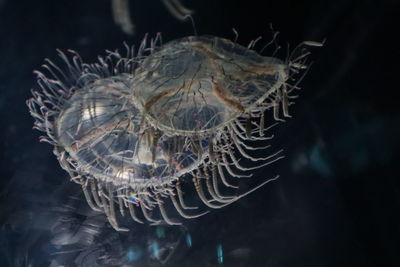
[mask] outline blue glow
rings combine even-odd
[[[221,264],[223,263],[223,255],[222,244],[218,244],[217,247],[217,253],[218,263]]]
[[[128,260],[129,261],[131,262],[136,261],[140,259],[142,255],[142,251],[138,248],[134,247],[130,247],[127,252],[126,256]]]
[[[155,243],[152,243],[152,250],[154,257],[158,258],[159,250],[159,246],[157,242],[153,242]]]
[[[190,233],[187,233],[185,237],[186,243],[188,247],[191,247],[192,245],[192,239]]]
[[[309,157],[311,169],[312,167],[315,171],[324,176],[331,176],[334,174],[333,173],[329,164],[329,163],[326,158],[323,154],[323,148],[321,144],[316,144],[311,150]]]
[[[162,226],[157,226],[156,229],[156,234],[157,238],[161,239],[165,238],[165,228]]]

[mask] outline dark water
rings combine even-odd
[[[292,118],[275,130],[276,139],[271,142],[274,148],[285,148],[286,158],[256,174],[261,180],[280,172],[281,178],[232,205],[179,227],[133,225],[129,234],[117,233],[108,226],[103,216],[89,210],[78,185],[70,182],[53,155],[50,145],[38,143],[39,133],[31,130],[33,121],[25,104],[36,81],[32,71],[39,68],[45,58],[56,58],[56,48],[78,50],[86,62],[92,62],[106,49],[122,48],[122,41],[137,45],[146,32],[152,35],[160,31],[166,41],[193,34],[192,23],[175,20],[160,2],[131,0],[131,10],[137,34],[133,37],[124,34],[112,21],[109,0],[54,0],[50,1],[0,0],[0,121],[2,127],[0,133],[0,266],[162,266],[212,266],[400,266],[400,187],[399,174],[400,122],[397,93],[398,89],[399,53],[397,40],[399,1],[232,1],[186,1],[185,5],[195,10],[194,19],[198,33],[233,38],[232,26],[239,32],[239,43],[245,44],[261,35],[266,40],[270,40],[269,22],[280,32],[278,43],[283,46],[280,56],[284,58],[287,43],[293,45],[305,40],[328,40],[323,48],[313,50],[313,66],[301,84],[300,97],[291,108]]]

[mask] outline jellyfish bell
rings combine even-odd
[[[208,213],[208,209],[202,209],[192,204],[183,183],[191,185],[201,203],[210,208],[218,209],[233,203],[278,177],[266,179],[243,194],[236,194],[237,184],[233,179],[253,176],[251,172],[282,158],[282,149],[265,157],[254,156],[254,151],[266,149],[255,142],[272,139],[264,133],[276,124],[265,125],[264,113],[272,108],[275,119],[279,119],[279,106],[283,107],[283,115],[288,116],[289,93],[294,87],[287,83],[293,72],[300,72],[308,55],[291,57],[287,63],[275,58],[261,56],[250,48],[246,48],[228,40],[211,36],[190,36],[162,45],[161,36],[157,36],[149,42],[145,37],[136,53],[128,46],[126,55],[109,51],[106,57],[99,57],[99,62],[92,64],[83,63],[79,55],[73,51],[71,57],[59,52],[67,67],[65,72],[48,59],[44,66],[50,76],[37,72],[40,89],[32,91],[34,97],[26,102],[35,121],[35,128],[45,133],[41,140],[51,143],[62,168],[68,172],[72,180],[80,184],[90,207],[97,211],[104,212],[113,228],[119,231],[128,231],[119,225],[117,221],[116,205],[122,217],[128,211],[133,220],[139,223],[149,222],[155,224],[164,223],[173,225],[180,224],[180,220],[170,218],[178,215],[186,219],[193,219]],[[167,212],[166,206],[174,207],[175,213]],[[255,163],[246,166],[246,161]]]
[[[151,210],[154,205],[154,195],[159,190],[170,187],[172,183],[201,164],[203,154],[195,154],[186,146],[181,144],[179,138],[172,136],[164,136],[158,131],[152,128],[142,129],[140,124],[142,120],[140,111],[132,104],[130,94],[131,90],[126,84],[129,79],[126,75],[122,74],[117,77],[103,78],[76,90],[61,108],[60,112],[54,120],[54,136],[57,141],[57,154],[61,164],[70,174],[72,179],[80,183],[90,206],[97,211],[104,211],[116,230],[125,230],[115,223],[115,215],[113,199],[117,197],[121,209],[128,207],[134,220],[142,221],[135,216],[135,204],[141,203],[142,207]],[[145,214],[150,222],[150,215]]]
[[[144,59],[135,71],[132,81],[133,94],[142,110],[145,117],[154,127],[170,132],[186,135],[205,133],[219,129],[231,121],[246,113],[267,109],[267,104],[263,101],[280,91],[288,78],[286,69],[287,65],[279,59],[261,56],[257,53],[229,40],[212,36],[191,36],[173,41],[159,48],[150,56]]]
[[[130,88],[124,84],[120,77],[112,77],[99,80],[81,89],[76,91],[63,107],[55,123],[55,134],[59,144],[74,161],[80,172],[92,176],[104,182],[111,182],[132,187],[136,190],[156,181],[161,184],[167,183],[186,172],[186,168],[193,168],[195,154],[191,157],[192,161],[187,160],[178,164],[180,156],[176,153],[168,154],[168,145],[176,147],[176,140],[172,137],[156,140],[156,133],[151,128],[140,134],[141,116],[139,110],[130,102]],[[182,152],[187,159],[190,153],[182,148]]]

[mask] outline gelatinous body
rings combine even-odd
[[[124,74],[120,76],[102,79],[79,90],[71,97],[64,107],[56,123],[56,132],[59,144],[65,149],[69,156],[77,161],[82,172],[92,175],[102,182],[112,182],[133,187],[136,191],[142,187],[147,188],[148,184],[161,184],[168,183],[197,167],[201,160],[186,147],[179,148],[179,138],[172,136],[156,140],[158,132],[152,127],[141,132],[142,113],[132,103],[130,88],[124,83],[130,78]]]
[[[199,217],[209,211],[193,206],[193,199],[183,194],[189,183],[203,204],[214,209],[221,208],[234,202],[276,178],[265,180],[247,192],[238,195],[234,194],[237,184],[233,179],[252,176],[252,171],[282,158],[281,151],[263,157],[255,156],[254,150],[264,150],[253,141],[272,139],[264,132],[276,124],[265,125],[265,113],[271,108],[275,119],[279,119],[279,106],[283,107],[283,115],[288,116],[289,93],[294,87],[288,84],[288,79],[305,67],[306,51],[296,58],[291,57],[285,62],[275,58],[261,56],[256,52],[225,39],[209,36],[187,37],[162,45],[160,34],[147,46],[146,37],[134,56],[133,49],[127,48],[127,56],[123,57],[117,52],[110,52],[106,58],[100,58],[98,64],[83,64],[78,54],[73,51],[71,60],[61,51],[60,55],[67,65],[68,73],[64,72],[49,60],[46,66],[52,77],[48,78],[38,71],[38,79],[41,90],[33,91],[34,97],[27,102],[35,121],[35,127],[48,135],[41,139],[55,145],[54,151],[61,165],[82,188],[89,205],[95,210],[104,211],[115,230],[129,230],[117,224],[116,205],[123,217],[127,210],[136,222],[180,224],[180,220],[170,219],[178,215],[187,219]],[[174,207],[175,212],[167,212],[167,206]],[[246,161],[255,163],[245,165]]]
[[[250,111],[255,109],[269,96],[279,90],[287,79],[286,66],[280,59],[261,56],[254,51],[233,43],[227,40],[213,37],[188,37],[167,44],[159,51],[144,59],[140,68],[136,69],[132,83],[133,93],[146,117],[154,127],[180,134],[189,135],[215,131],[229,122]]]

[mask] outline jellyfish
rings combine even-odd
[[[34,127],[46,134],[39,139],[53,145],[55,154],[62,168],[67,171],[72,181],[80,184],[88,204],[95,211],[104,212],[114,230],[127,232],[129,228],[118,225],[118,216],[129,216],[138,223],[180,225],[183,219],[194,219],[206,214],[212,209],[219,209],[233,203],[270,182],[276,180],[279,176],[269,177],[244,193],[237,194],[238,184],[237,179],[251,177],[254,171],[283,158],[282,150],[265,155],[266,146],[260,146],[260,141],[269,140],[273,137],[266,132],[278,123],[267,124],[265,116],[271,113],[277,122],[290,115],[288,108],[292,98],[291,92],[299,86],[294,77],[307,68],[308,46],[320,46],[315,42],[303,42],[284,60],[272,57],[263,56],[254,50],[255,40],[246,47],[230,40],[213,36],[190,36],[163,44],[160,33],[153,38],[145,37],[137,50],[125,44],[126,54],[108,50],[106,57],[99,57],[97,63],[85,64],[77,52],[58,52],[65,65],[65,71],[48,58],[43,66],[47,73],[36,71],[39,88],[32,90],[33,97],[26,102],[34,119]],[[195,203],[191,195],[197,196]]]

